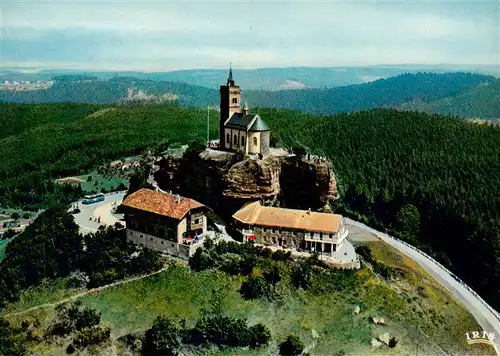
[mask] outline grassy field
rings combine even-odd
[[[113,188],[117,187],[122,183],[127,186],[128,180],[122,177],[106,177],[100,174],[96,171],[92,171],[91,173],[75,177],[83,180],[82,185],[82,189],[86,192],[93,191],[91,190],[96,190],[100,192],[103,187],[108,191]],[[92,177],[90,181],[88,181],[88,176]]]
[[[10,240],[11,239],[7,239],[3,240],[0,240],[0,262],[2,261],[5,256],[5,252],[6,248],[7,245]]]
[[[378,278],[367,268],[363,268],[356,273],[361,287],[345,292],[335,292],[325,295],[312,295],[308,292],[289,289],[283,290],[281,300],[273,302],[261,300],[245,301],[238,293],[243,277],[232,277],[217,271],[193,273],[184,267],[172,267],[164,273],[145,279],[107,289],[99,293],[81,298],[83,304],[99,310],[102,314],[102,322],[112,326],[112,335],[114,339],[131,332],[142,331],[149,328],[157,315],[164,313],[176,319],[187,318],[189,324],[193,324],[204,308],[215,308],[230,316],[247,318],[251,324],[261,322],[268,326],[273,336],[273,342],[266,348],[255,350],[228,349],[217,353],[225,355],[269,355],[277,350],[277,343],[291,333],[297,334],[310,349],[311,353],[319,355],[352,354],[391,355],[414,354],[417,346],[420,354],[456,353],[492,354],[492,349],[483,345],[466,345],[465,332],[478,329],[477,324],[470,314],[444,291],[441,286],[411,260],[390,247],[380,242],[370,242],[369,245],[375,258],[394,268],[400,269],[404,277],[388,282]],[[62,299],[74,291],[68,291],[63,282],[56,285],[46,285],[25,293],[20,302],[8,306],[6,313],[23,310],[35,305]],[[41,329],[47,326],[53,314],[53,308],[44,308],[27,314],[9,317],[12,322],[18,323],[23,320],[37,318],[41,323]],[[394,349],[384,346],[376,350],[370,346],[370,340],[387,332],[400,341]],[[69,341],[60,345],[41,343],[32,346],[31,351],[42,354],[62,354]],[[386,325],[374,325],[371,320],[375,315],[386,319]],[[353,315],[354,305],[360,305],[361,311],[359,315]],[[313,330],[320,336],[313,339]]]

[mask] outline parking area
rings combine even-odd
[[[117,222],[119,222],[125,226],[125,222],[121,220],[124,217],[120,214],[115,214],[114,212],[115,208],[121,204],[126,193],[125,190],[121,192],[110,193],[105,195],[105,200],[91,204],[83,204],[81,200],[74,203],[72,209],[77,206],[80,211],[81,212],[73,214],[76,223],[79,225],[81,233],[86,234],[98,231],[99,226],[112,226]]]

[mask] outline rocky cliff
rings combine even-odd
[[[159,168],[154,177],[161,189],[175,191],[181,194],[195,198],[217,210],[221,215],[232,214],[246,202],[260,199],[265,203],[290,208],[319,210],[329,203],[339,198],[332,163],[325,159],[317,157],[300,157],[293,155],[271,155],[261,159],[246,158],[240,161],[234,154],[218,152],[213,150],[207,150],[196,156],[179,158],[167,157],[159,163]]]

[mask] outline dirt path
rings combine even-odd
[[[122,280],[106,285],[85,291],[71,296],[53,303],[48,303],[39,305],[22,311],[5,314],[5,317],[17,315],[21,315],[42,308],[55,307],[61,304],[80,298],[84,296],[95,292],[99,292],[105,289],[127,283],[135,281],[149,277],[160,273],[165,271],[169,267],[165,267],[157,271],[144,275],[137,276]]]

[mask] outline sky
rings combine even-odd
[[[381,64],[476,64],[499,65],[500,29],[499,0],[439,1],[327,1],[193,1],[43,1],[1,0],[1,39],[0,54],[2,67],[159,71],[190,69],[227,68],[231,61],[234,68],[249,68],[307,66],[318,67],[341,66],[359,66]]]

